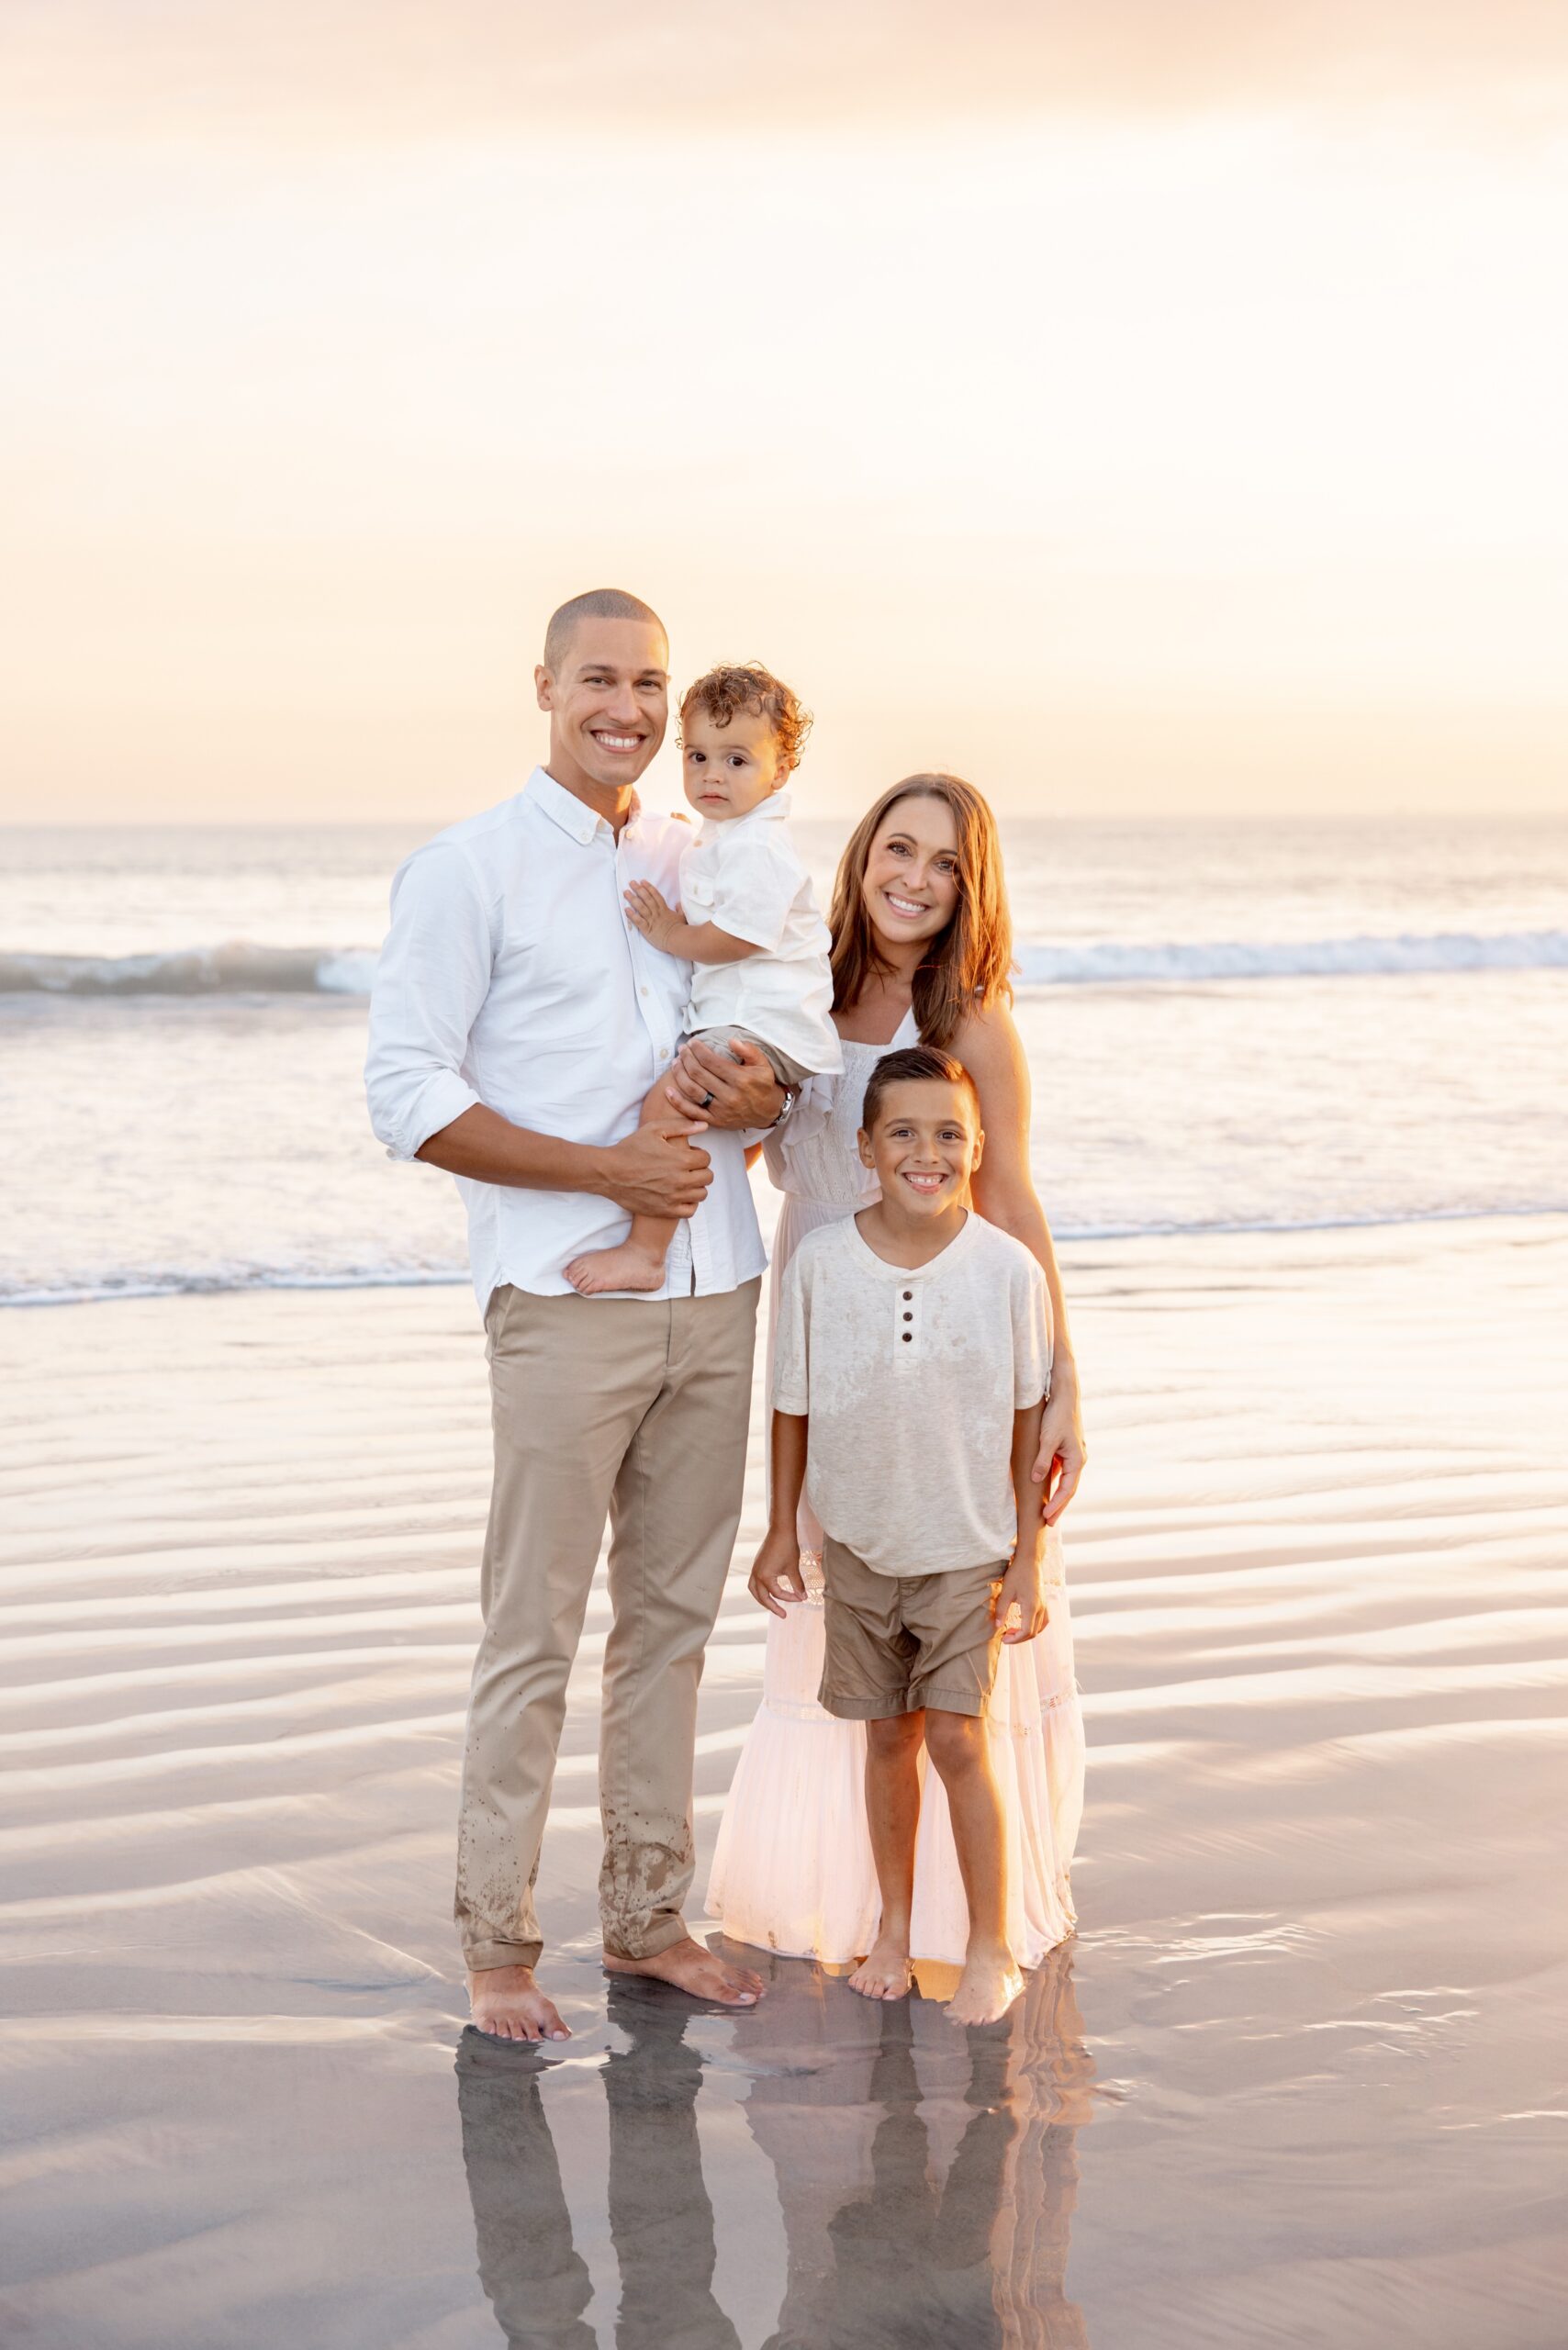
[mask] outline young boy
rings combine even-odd
[[[694,964],[684,1037],[719,1050],[743,1042],[761,1049],[786,1091],[796,1092],[811,1074],[839,1070],[843,1055],[830,1017],[833,993],[828,932],[816,907],[811,879],[789,835],[787,784],[811,722],[793,693],[759,664],[713,669],[689,688],[680,708],[684,789],[703,823],[699,837],[680,858],[681,911],[672,910],[653,884],[634,881],[626,891],[627,920],[657,948]],[[566,1266],[566,1277],[582,1295],[659,1289],[675,1223],[637,1215],[626,1240],[615,1248],[586,1252]],[[641,1113],[644,1122],[668,1116],[666,1071],[651,1088]]]
[[[804,1483],[824,1528],[825,1657],[819,1700],[831,1714],[867,1722],[866,1800],[882,1906],[877,1942],[849,1981],[865,1997],[893,1999],[911,1988],[910,1936],[922,1740],[946,1787],[970,1919],[966,1963],[948,2012],[966,2024],[1000,2018],[1023,1986],[1006,1936],[1005,1841],[985,1716],[1002,1640],[1031,1639],[1044,1628],[1042,1491],[1031,1476],[1050,1371],[1049,1304],[1043,1272],[1026,1248],[974,1214],[969,1188],[984,1147],[974,1085],[961,1063],[925,1046],[884,1056],[866,1089],[858,1151],[882,1187],[878,1203],[803,1237],[783,1280],[775,1344],[770,1524],[751,1576],[762,1604],[796,1595],[796,1510]]]

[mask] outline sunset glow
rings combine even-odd
[[[1398,24],[1319,73],[1296,51],[1238,60],[1193,10],[1186,71],[1148,23],[1119,77],[1114,43],[1039,59],[979,37],[946,104],[933,33],[906,38],[881,110],[769,78],[763,52],[724,50],[712,87],[628,52],[642,106],[580,33],[533,93],[511,48],[487,96],[482,13],[410,8],[354,81],[351,10],[289,81],[286,12],[225,11],[199,39],[173,9],[148,49],[115,12],[73,8],[14,33],[13,130],[0,251],[14,351],[2,386],[14,818],[446,817],[505,790],[537,744],[528,677],[550,606],[601,578],[631,586],[667,615],[678,675],[718,658],[765,657],[817,711],[802,804],[826,813],[913,765],[952,764],[1019,812],[1551,810],[1563,804],[1568,710],[1562,672],[1568,507],[1559,446],[1568,375],[1556,304],[1567,180],[1554,84],[1507,49],[1513,17],[1456,12],[1450,73],[1395,95]],[[616,85],[601,117],[579,99],[594,75]]]

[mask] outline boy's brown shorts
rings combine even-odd
[[[1005,1571],[1005,1562],[913,1576],[896,1576],[871,1570],[858,1556],[828,1536],[823,1549],[825,1657],[818,1700],[830,1714],[844,1719],[885,1719],[926,1707],[972,1717],[982,1717],[992,1687],[1002,1636],[991,1614],[991,1595]]]

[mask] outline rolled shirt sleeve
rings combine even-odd
[[[398,870],[393,884],[389,929],[372,990],[365,1080],[371,1125],[391,1158],[412,1160],[425,1142],[480,1102],[462,1072],[472,1028],[491,985],[494,953],[489,907],[479,876],[461,849],[439,840],[414,853]]]

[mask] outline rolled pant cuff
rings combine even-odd
[[[601,1936],[605,1955],[632,1961],[641,1961],[659,1955],[678,1943],[691,1937],[683,1918],[654,1919],[645,1931],[634,1938],[643,1945],[635,1950],[627,1946],[628,1937],[618,1936],[607,1925],[602,1928]]]
[[[542,1942],[536,1941],[529,1943],[480,1942],[464,1946],[463,1955],[465,1966],[471,1973],[512,1965],[537,1968],[542,1955]]]

